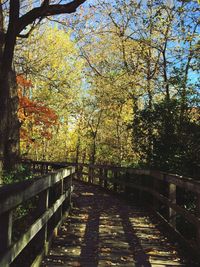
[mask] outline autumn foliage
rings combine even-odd
[[[25,140],[29,142],[34,142],[38,139],[41,139],[43,137],[47,139],[51,139],[52,135],[52,127],[58,123],[58,118],[54,110],[46,106],[43,102],[35,101],[31,99],[29,91],[32,86],[32,82],[26,79],[25,79],[23,75],[17,75],[18,90],[19,104],[18,116],[21,123],[22,124],[20,133],[21,139]]]

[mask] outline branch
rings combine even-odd
[[[31,33],[32,33],[35,28],[36,24],[35,26],[35,22],[33,22],[33,24],[30,29],[26,34],[20,34],[20,32],[17,36],[21,38],[28,38]]]
[[[28,25],[32,23],[37,19],[39,18],[43,18],[49,16],[63,14],[70,14],[75,12],[78,7],[86,1],[87,0],[73,0],[72,2],[65,4],[44,5],[42,5],[39,7],[35,8],[31,10],[20,18],[18,22],[17,33],[18,34]],[[45,1],[42,3],[46,3],[49,1]]]

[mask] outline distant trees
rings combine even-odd
[[[96,160],[101,162],[101,152],[106,154],[105,150],[100,150],[110,132],[112,136],[107,145],[110,162],[121,164],[130,164],[126,157],[116,159],[116,155],[128,154],[132,159],[133,164],[193,175],[198,167],[200,146],[199,145],[199,121],[195,118],[199,115],[198,100],[198,78],[197,67],[199,63],[198,18],[199,7],[197,1],[177,1],[171,2],[161,1],[148,1],[144,2],[114,0],[111,5],[108,1],[97,1],[92,7],[91,13],[87,15],[88,20],[83,30],[83,22],[77,20],[75,24],[80,42],[81,53],[87,64],[86,73],[89,77],[90,88],[89,93],[95,101],[104,105],[104,116],[97,135],[98,144],[96,148],[97,152]],[[126,144],[130,145],[128,137],[131,132],[132,138],[132,147],[125,151]],[[112,122],[109,129],[106,128],[106,123],[112,116]],[[123,125],[126,135],[118,130]],[[125,108],[127,114],[122,113]],[[94,23],[90,23],[93,18]]]

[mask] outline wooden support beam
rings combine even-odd
[[[171,184],[170,182],[169,187],[169,197],[168,195],[169,200],[172,204],[176,204],[176,186],[175,184]],[[174,227],[172,228],[176,229],[176,211],[172,208],[169,205],[169,223]]]
[[[8,211],[6,212],[1,214],[0,217],[0,254],[4,253],[9,247],[11,245],[12,241],[12,211]]]

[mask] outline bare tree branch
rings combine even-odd
[[[18,34],[28,25],[32,23],[37,19],[39,18],[43,18],[49,16],[63,14],[67,14],[74,13],[78,7],[86,1],[87,0],[75,0],[71,2],[66,4],[59,4],[49,5],[49,1],[44,1],[44,6],[43,4],[39,7],[35,8],[31,10],[20,18],[18,22],[17,33]]]

